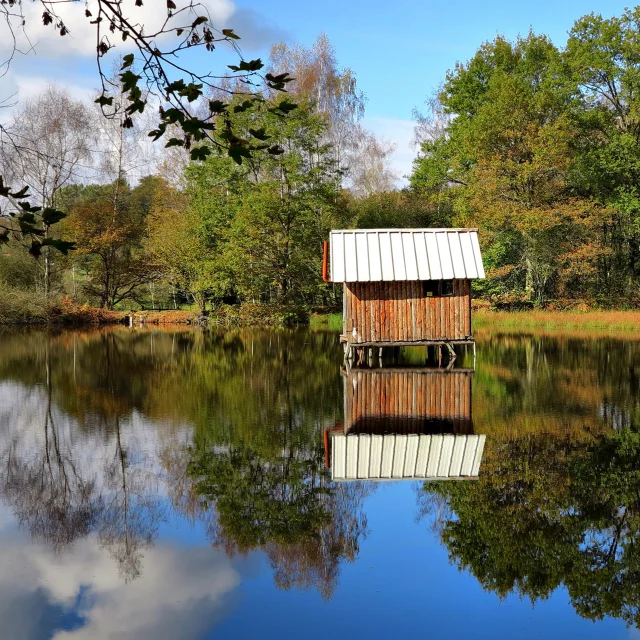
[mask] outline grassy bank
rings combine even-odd
[[[0,290],[0,325],[35,325],[80,326],[112,325],[116,324],[151,325],[248,326],[286,326],[305,325],[309,323],[309,314],[303,308],[256,304],[234,305],[220,305],[211,311],[205,319],[194,309],[153,311],[109,310],[83,305],[73,304],[69,299],[47,303],[31,294],[12,290]]]
[[[474,329],[486,330],[499,329],[525,330],[574,331],[610,332],[623,333],[640,332],[640,311],[606,311],[602,310],[582,311],[493,311],[483,308],[473,310],[473,323]],[[342,313],[331,313],[329,314],[315,314],[310,317],[310,328],[337,331],[342,331]]]
[[[541,329],[556,330],[579,330],[602,331],[631,332],[640,332],[640,311],[609,311],[603,310],[581,311],[548,311],[542,310],[506,312],[502,311],[479,310],[474,312],[473,319],[474,328],[526,329],[537,330]]]
[[[343,324],[342,314],[338,312],[336,313],[318,314],[316,313],[311,315],[309,323],[311,329],[323,330],[341,332]]]

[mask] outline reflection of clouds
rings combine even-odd
[[[146,552],[145,569],[140,578],[129,584],[123,583],[113,562],[107,553],[100,549],[94,538],[86,538],[75,545],[73,551],[56,557],[43,546],[3,535],[0,539],[0,618],[3,622],[3,637],[53,638],[60,640],[105,639],[109,638],[145,640],[171,638],[197,638],[228,609],[232,591],[239,585],[240,577],[225,555],[208,547],[181,547],[176,544],[160,544]],[[62,627],[69,629],[51,634]]]

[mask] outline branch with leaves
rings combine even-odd
[[[261,89],[283,93],[291,79],[288,74],[261,73],[265,65],[260,59],[244,60],[237,43],[240,38],[231,28],[215,28],[205,5],[193,0],[166,0],[166,14],[155,29],[148,30],[135,15],[136,7],[142,7],[142,0],[136,0],[133,7],[124,0],[94,0],[84,5],[85,18],[95,27],[97,68],[102,86],[97,101],[106,117],[121,120],[124,127],[132,127],[134,118],[152,105],[158,109],[158,124],[148,135],[155,141],[177,132],[166,143],[166,147],[179,146],[189,151],[192,160],[203,160],[216,149],[225,150],[238,164],[258,151],[278,155],[283,151],[277,144],[272,144],[263,130],[252,128],[244,138],[234,130],[232,114],[257,107],[263,107],[283,117],[296,108],[296,104],[285,98],[275,104],[267,105]],[[46,238],[48,226],[65,215],[60,212],[47,213],[23,201],[3,212],[6,219],[11,217],[16,224],[1,226],[3,242],[16,233],[32,238],[32,253],[37,254],[43,242],[67,252],[73,245]],[[200,73],[188,67],[183,61],[182,54],[198,48],[211,52],[223,43],[234,48],[241,60],[224,74]],[[0,0],[0,21],[5,21],[14,45],[8,59],[0,62],[0,70],[6,72],[18,47],[16,33],[22,30],[28,42],[28,22],[21,0]],[[35,0],[42,7],[42,23],[64,36],[72,35],[61,13],[63,5],[77,5],[76,0]],[[125,54],[116,82],[112,81],[104,67],[106,57],[117,48],[117,43],[134,52]],[[125,100],[113,100],[120,92]],[[10,189],[3,197],[12,198]]]
[[[74,243],[49,237],[48,234],[50,227],[65,217],[65,213],[52,207],[44,207],[34,206],[24,199],[29,197],[28,187],[24,187],[17,191],[13,191],[3,183],[2,175],[0,177],[0,202],[5,201],[5,207],[0,206],[0,244],[6,244],[12,238],[22,241],[26,240],[30,243],[29,252],[35,257],[40,257],[43,247],[48,246],[53,247],[65,255],[76,247]]]

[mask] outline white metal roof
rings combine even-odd
[[[478,476],[485,443],[486,435],[455,435],[451,434],[437,435],[379,435],[331,433],[331,476],[333,480],[377,479],[441,479],[472,478]]]
[[[476,229],[368,229],[364,230],[333,230],[330,235],[330,274],[332,282],[360,282],[455,279],[477,279],[485,276]]]

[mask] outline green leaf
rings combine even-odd
[[[191,159],[195,161],[199,160],[204,161],[212,152],[210,148],[206,146],[196,147],[192,148],[190,153]]]
[[[32,256],[36,258],[40,257],[42,244],[41,242],[33,238],[31,246],[29,249],[29,252]]]
[[[129,67],[133,64],[134,60],[134,54],[126,54],[123,58],[123,63],[121,67],[121,71]]]
[[[195,28],[201,24],[208,22],[208,18],[204,16],[198,16],[194,21],[191,26],[193,27],[191,28]]]
[[[113,97],[109,96],[102,95],[94,101],[96,103],[102,106],[112,106],[113,104]]]
[[[166,144],[165,147],[168,148],[178,146],[183,146],[185,145],[185,141],[181,139],[177,138],[173,137],[175,138],[171,138]]]
[[[26,197],[28,195],[28,191],[29,187],[28,186],[24,186],[20,191],[11,193],[8,192],[8,188],[7,191],[8,195],[11,195],[12,197],[17,199]],[[1,177],[0,178],[0,187],[2,186]],[[0,189],[0,195],[4,195],[1,191]]]
[[[128,70],[123,73],[119,75],[123,86],[122,91],[124,93],[129,91],[138,84],[137,83],[142,77],[138,75],[129,70]]]
[[[263,141],[269,139],[271,136],[268,135],[264,127],[257,129],[249,128],[249,131],[253,137]]]
[[[233,109],[234,113],[239,113],[243,112],[252,107],[253,107],[254,103],[253,100],[246,100],[241,103],[237,105],[235,105]]]
[[[222,33],[224,36],[233,39],[238,40],[241,38],[236,34],[234,33],[233,29],[222,29]]]
[[[64,255],[68,255],[68,252],[76,249],[76,243],[66,241],[59,239],[50,238],[46,238],[41,241],[42,245],[50,246],[54,248],[60,252]]]
[[[187,85],[180,91],[180,95],[187,98],[189,102],[192,102],[199,98],[202,94],[202,84],[196,84],[192,82]]]
[[[275,113],[279,111],[285,114],[289,113],[297,108],[297,104],[292,102],[287,99],[283,99],[275,108],[269,109],[270,112]]]
[[[172,93],[174,92],[183,90],[185,88],[185,84],[183,79],[179,79],[171,83],[165,87],[165,91],[168,93]]]
[[[27,201],[23,201],[18,203],[23,212],[27,212],[30,214],[39,212],[42,208],[37,206],[33,206]],[[26,214],[21,214],[22,217]]]
[[[227,109],[228,105],[224,102],[220,100],[209,100],[209,106],[211,113],[219,114],[225,112]]]
[[[66,217],[66,213],[56,209],[52,208],[45,208],[42,213],[42,219],[44,224],[48,226],[55,224],[61,220]]]
[[[228,154],[238,165],[242,165],[242,158],[250,158],[251,156],[250,150],[247,146],[238,144],[232,144],[228,150]]]

